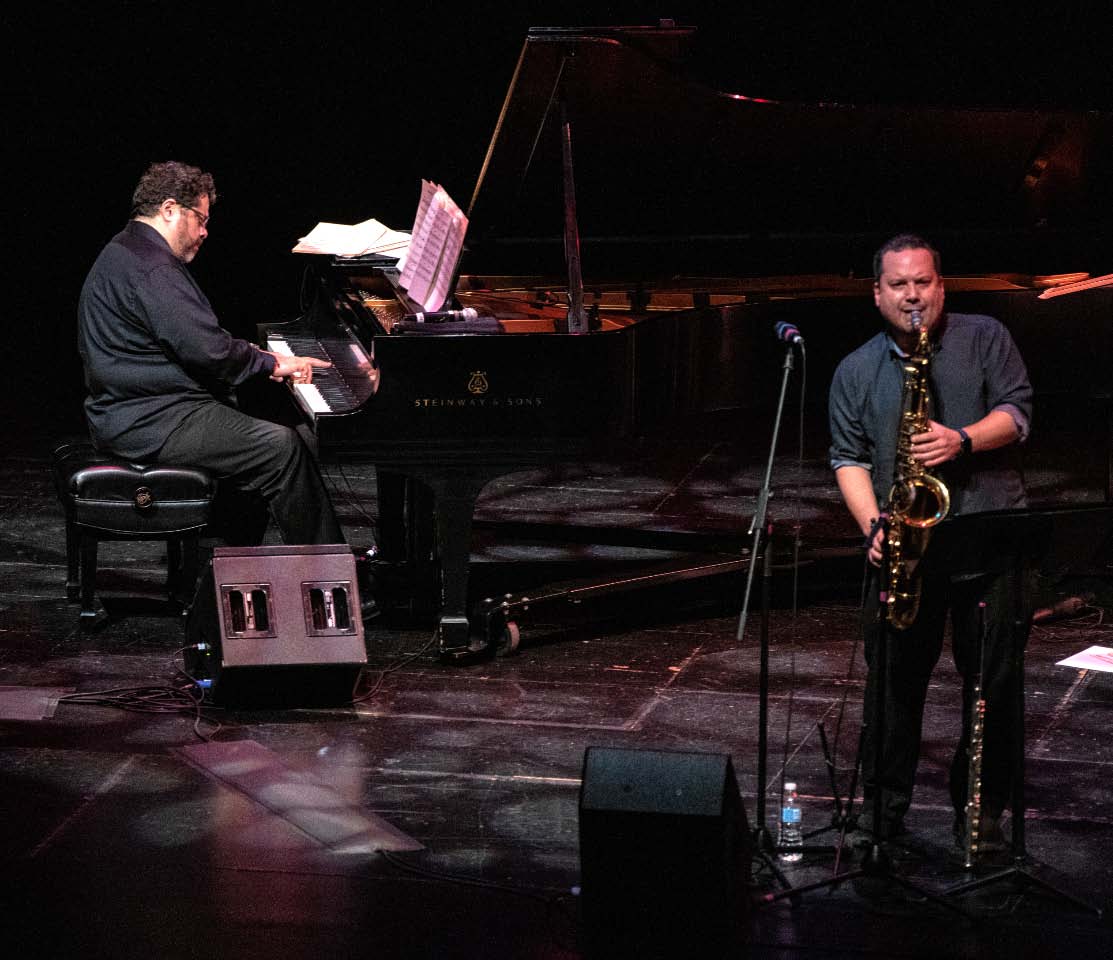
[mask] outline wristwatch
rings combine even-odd
[[[972,440],[964,428],[958,428],[958,432],[961,438],[961,446],[960,451],[961,455],[967,455],[972,453]]]

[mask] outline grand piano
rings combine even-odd
[[[1110,116],[1091,112],[938,108],[777,102],[714,89],[695,78],[686,60],[692,29],[664,27],[529,30],[468,207],[469,241],[450,308],[472,307],[484,320],[414,324],[415,311],[390,259],[317,258],[299,320],[260,328],[271,345],[334,361],[312,389],[293,388],[321,459],[373,462],[379,478],[381,558],[409,569],[408,588],[436,622],[442,656],[472,655],[498,642],[469,609],[468,566],[475,499],[491,478],[535,465],[590,456],[633,456],[680,438],[767,434],[783,348],[772,338],[774,324],[787,319],[807,334],[809,371],[820,406],[837,359],[876,331],[869,270],[873,249],[902,228],[927,233],[943,251],[950,307],[991,311],[1009,325],[1028,359],[1044,412],[1068,420],[1079,411],[1107,418],[1110,394],[1109,287],[1046,300],[1039,293],[1113,268]]]

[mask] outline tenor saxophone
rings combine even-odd
[[[912,312],[911,320],[917,339],[914,351],[902,361],[903,380],[900,418],[893,482],[889,497],[889,522],[887,536],[888,559],[886,600],[889,622],[898,629],[907,629],[915,620],[919,607],[921,588],[918,567],[928,543],[931,528],[943,520],[950,509],[950,494],[944,483],[912,456],[912,436],[928,431],[930,425],[928,384],[930,367],[929,335],[919,312]]]

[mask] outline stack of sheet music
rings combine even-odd
[[[392,230],[375,219],[370,219],[358,224],[350,225],[321,222],[294,247],[292,252],[299,253],[322,254],[344,257],[359,257],[374,254],[398,258],[404,255],[410,244],[410,235],[404,232]]]

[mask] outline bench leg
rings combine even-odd
[[[68,601],[77,601],[80,597],[79,556],[80,549],[79,544],[80,536],[72,520],[67,520],[65,528],[67,572],[66,585],[66,596]]]
[[[192,605],[196,594],[198,579],[200,574],[201,558],[200,541],[198,536],[194,535],[184,539],[182,545],[182,566],[180,575],[181,579],[179,589],[183,606],[187,608]]]
[[[200,570],[200,560],[201,554],[199,537],[195,534],[168,539],[167,544],[168,567],[167,590],[168,598],[182,607],[185,612],[193,602]]]
[[[83,629],[91,628],[95,622],[96,614],[94,607],[98,545],[98,541],[95,537],[82,533],[79,537],[80,571],[80,600],[81,604],[80,617],[81,625]]]
[[[178,598],[182,577],[183,555],[183,540],[179,537],[169,537],[166,542],[167,556],[167,576],[166,587],[168,599],[174,600]]]

